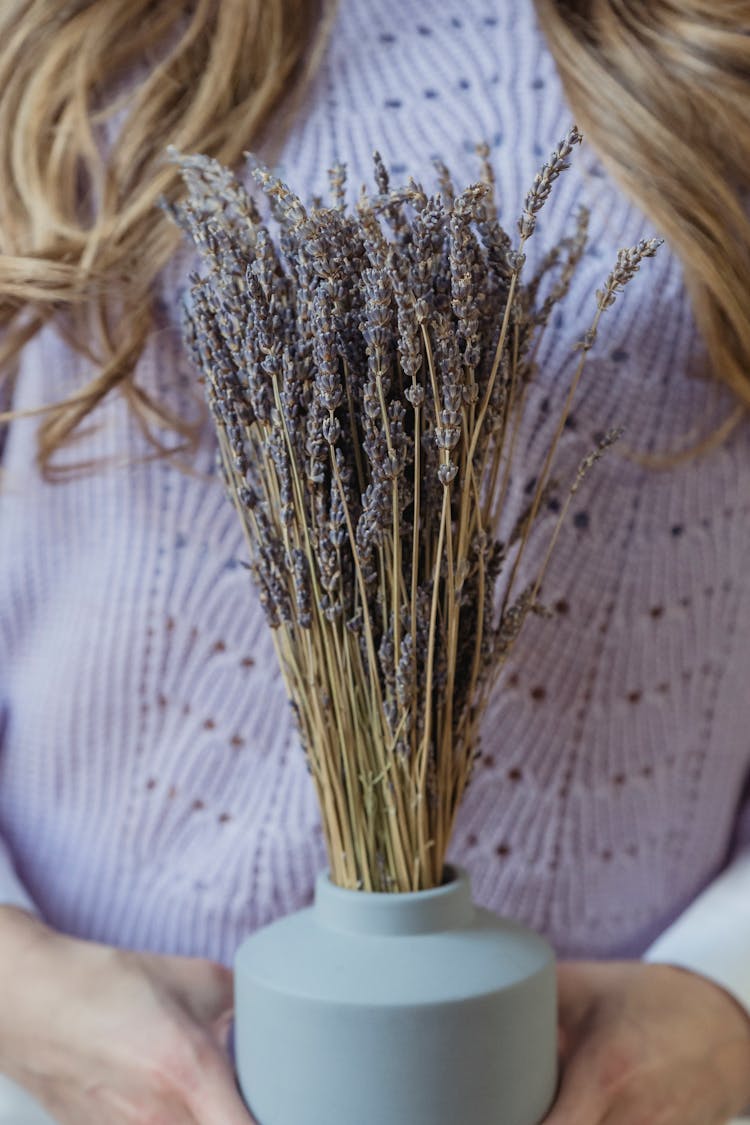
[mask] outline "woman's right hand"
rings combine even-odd
[[[0,906],[0,1071],[26,1088],[61,1125],[252,1125],[253,1121],[238,1092],[225,1047],[233,1011],[233,972],[207,959],[131,952],[62,935],[16,907]]]

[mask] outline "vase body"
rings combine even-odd
[[[458,866],[446,866],[443,886],[426,891],[388,894],[346,890],[332,884],[326,871],[318,875],[313,906],[287,916],[252,934],[241,944],[235,959],[235,1058],[240,1091],[259,1125],[537,1125],[553,1101],[557,1082],[556,978],[553,949],[539,935],[472,904],[468,873]]]

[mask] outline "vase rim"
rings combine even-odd
[[[470,880],[469,872],[463,866],[453,863],[446,862],[443,869],[443,882],[438,886],[431,888],[414,891],[403,892],[397,891],[368,891],[342,887],[330,880],[330,868],[325,868],[318,873],[316,884],[324,886],[326,894],[338,894],[346,896],[368,897],[373,899],[406,901],[412,899],[422,901],[426,896],[437,897],[451,893],[457,883]]]
[[[365,934],[420,934],[461,927],[470,923],[474,915],[468,871],[456,864],[446,864],[444,868],[445,881],[438,887],[408,892],[372,892],[343,888],[331,882],[329,868],[321,871],[316,880],[314,909],[317,920],[323,925],[334,929]]]

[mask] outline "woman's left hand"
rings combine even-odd
[[[542,1125],[724,1125],[750,1105],[750,1018],[737,1002],[719,986],[699,974],[668,965],[625,961],[621,962],[562,962],[558,967],[561,1080],[557,1100]]]

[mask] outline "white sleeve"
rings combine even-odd
[[[672,964],[695,971],[719,984],[743,1006],[750,1017],[750,847],[746,847],[732,862],[649,948],[643,956],[646,961]]]
[[[27,891],[19,879],[15,869],[12,857],[5,841],[0,836],[0,905],[12,905],[26,909],[36,916],[40,917],[40,912]]]

